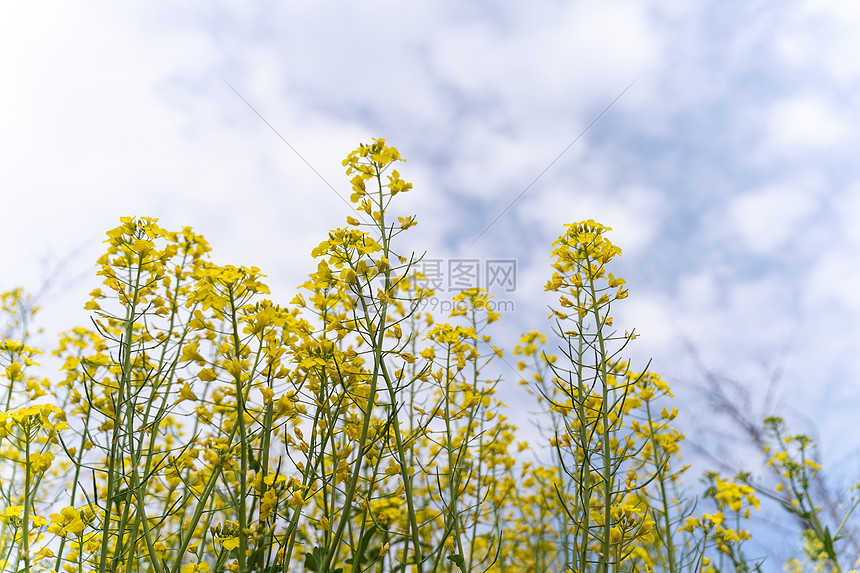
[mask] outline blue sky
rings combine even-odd
[[[350,213],[337,195],[228,88],[227,79],[343,197],[350,191],[340,161],[359,142],[385,136],[409,160],[400,171],[415,187],[396,208],[419,219],[400,249],[427,250],[430,258],[513,258],[519,262],[515,309],[496,333],[508,345],[520,331],[545,327],[549,245],[569,222],[592,218],[615,228],[610,238],[625,251],[617,270],[629,282],[631,297],[615,310],[619,324],[641,332],[631,357],[665,374],[684,400],[683,423],[692,430],[703,418],[704,403],[685,387],[701,377],[683,342],[691,341],[707,366],[740,382],[759,398],[775,368],[782,371],[776,406],[801,429],[822,438],[824,460],[847,474],[856,470],[858,449],[849,425],[860,393],[860,331],[860,167],[857,163],[860,110],[860,4],[833,0],[770,2],[537,1],[532,2],[194,3],[5,3],[0,10],[0,164],[4,248],[0,254],[0,288],[38,287],[47,269],[62,265],[42,316],[49,333],[87,321],[81,305],[97,281],[91,266],[100,253],[102,235],[124,215],[156,216],[168,229],[190,225],[210,239],[217,262],[259,266],[268,276],[274,294],[287,302],[312,267],[309,251]],[[472,246],[473,240],[635,79],[635,84]]]

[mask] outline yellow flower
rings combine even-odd
[[[65,527],[65,531],[76,535],[76,536],[80,535],[83,531],[85,527],[84,522],[80,519],[75,519]]]
[[[205,573],[209,571],[210,567],[209,563],[205,561],[197,564],[192,563],[184,565],[181,569],[181,573]]]
[[[398,217],[398,220],[401,226],[401,229],[406,230],[413,226],[417,225],[417,223],[412,216],[408,217]]]
[[[4,511],[3,517],[7,518],[14,517],[20,517],[23,512],[24,506],[18,505],[16,506],[8,506]]]
[[[10,380],[14,381],[18,379],[22,371],[22,365],[18,362],[12,362],[6,369],[6,377]]]
[[[204,359],[199,353],[199,343],[194,342],[187,344],[183,347],[182,352],[178,360],[181,363],[192,361],[203,363]]]
[[[179,392],[179,398],[173,404],[178,404],[185,400],[195,401],[199,399],[198,398],[191,389],[190,385],[186,382],[182,387]]]
[[[392,458],[389,463],[388,467],[385,470],[386,475],[391,476],[397,475],[401,473],[401,468],[400,464],[396,462],[396,460]]]
[[[201,370],[198,374],[199,379],[205,382],[213,381],[217,379],[217,374],[211,369],[206,368]]]
[[[49,558],[54,557],[52,550],[48,547],[44,547],[35,553],[35,560],[33,560],[37,562],[44,558]]]
[[[300,491],[295,491],[292,496],[289,502],[289,505],[294,508],[304,506],[305,500]]]
[[[699,524],[699,519],[694,517],[686,518],[686,522],[684,526],[678,529],[682,531],[692,532]]]

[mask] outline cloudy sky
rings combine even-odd
[[[850,1],[541,2],[290,2],[4,3],[0,9],[0,172],[3,248],[0,252],[0,290],[20,285],[36,290],[49,275],[54,286],[44,298],[44,324],[51,333],[86,321],[84,295],[97,284],[93,269],[105,232],[124,215],[153,216],[171,230],[190,225],[210,239],[216,262],[258,266],[267,274],[274,294],[286,302],[313,267],[309,251],[350,213],[340,198],[350,192],[340,161],[357,143],[384,136],[409,160],[400,171],[415,187],[395,208],[419,218],[400,250],[428,251],[428,259],[516,259],[517,291],[498,294],[516,304],[495,334],[509,347],[520,331],[545,327],[549,245],[569,222],[592,218],[615,228],[610,237],[624,252],[616,271],[627,279],[632,296],[615,310],[618,322],[642,333],[631,351],[633,360],[665,374],[685,403],[686,425],[701,419],[706,404],[688,386],[701,383],[701,365],[741,383],[760,404],[768,381],[778,376],[775,409],[824,442],[824,461],[849,474],[857,468],[856,431],[846,432],[860,394],[860,265],[860,166],[857,162],[860,118],[860,5]],[[229,86],[227,82],[289,142],[285,144]]]

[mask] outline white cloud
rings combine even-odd
[[[768,115],[762,153],[767,154],[772,153],[794,157],[798,157],[810,152],[829,151],[838,152],[840,147],[856,139],[856,131],[854,127],[856,112],[818,95],[805,94],[788,98],[773,104]]]
[[[728,206],[726,215],[729,231],[738,233],[749,251],[759,255],[774,254],[799,233],[802,223],[815,214],[817,202],[812,192],[790,185],[774,185],[746,193],[731,200]]]
[[[431,46],[435,71],[442,81],[488,105],[500,105],[510,121],[541,120],[541,127],[567,121],[570,113],[585,104],[606,103],[634,78],[653,69],[657,65],[663,46],[651,15],[639,2],[625,2],[609,6],[581,3],[570,3],[545,6],[543,11],[517,10],[507,26],[493,25],[485,19],[447,28]]]
[[[612,190],[586,178],[582,183],[573,181],[563,186],[556,184],[545,190],[539,189],[534,191],[532,196],[525,195],[518,209],[522,210],[527,221],[541,229],[549,240],[553,240],[564,231],[564,225],[583,220],[592,219],[613,229],[608,236],[613,243],[621,247],[625,257],[644,256],[661,229],[667,208],[664,198],[657,190],[645,187],[631,186]],[[590,165],[590,169],[599,169]]]
[[[843,233],[842,238],[852,243],[851,249],[856,249],[860,241],[860,182],[856,182],[848,186],[840,193],[834,195],[832,199],[832,210],[836,218],[840,223],[836,228]]]
[[[860,36],[856,33],[860,22],[860,10],[857,3],[851,0],[804,0],[797,9],[792,10],[773,40],[778,53],[792,66],[817,75],[823,72],[842,85],[850,85],[860,79],[860,61],[856,56],[860,48]]]
[[[827,245],[820,249],[815,261],[811,261],[803,303],[814,312],[823,308],[842,308],[853,313],[860,313],[860,269],[856,262],[856,248],[846,248],[840,245]]]

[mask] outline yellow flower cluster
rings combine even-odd
[[[186,573],[280,571],[444,571],[701,571],[713,554],[743,564],[742,543],[750,536],[738,523],[760,504],[751,483],[712,476],[709,494],[717,511],[695,517],[679,480],[682,434],[672,425],[678,415],[668,383],[653,371],[635,371],[619,354],[636,335],[612,330],[611,305],[627,297],[626,282],[609,271],[621,250],[606,237],[610,229],[592,220],[571,224],[552,246],[553,274],[546,288],[559,294],[552,337],[531,329],[514,346],[518,375],[544,409],[543,444],[520,442],[499,398],[502,378],[493,374],[504,354],[491,335],[501,317],[489,292],[472,287],[454,295],[451,315],[439,323],[420,304],[429,293],[414,265],[419,257],[397,255],[394,239],[416,224],[414,216],[392,216],[391,201],[413,187],[393,166],[402,159],[398,150],[377,139],[351,152],[344,161],[358,218],[349,217],[311,252],[317,266],[289,305],[273,303],[260,268],[213,264],[207,241],[189,228],[168,232],[155,219],[126,217],[107,234],[105,254],[98,261],[103,282],[86,303],[94,324],[64,332],[54,353],[61,364],[58,384],[30,376],[37,350],[29,346],[26,327],[34,309],[20,290],[0,296],[0,373],[8,391],[7,411],[0,412],[0,495],[7,503],[0,516],[0,555],[3,570]],[[816,511],[799,495],[818,466],[810,456],[808,439],[780,436],[771,461],[795,497],[785,502],[812,522]],[[823,560],[833,561],[823,527],[811,537]],[[38,395],[50,395],[58,405],[32,405]]]
[[[58,513],[50,514],[51,525],[48,526],[48,531],[61,537],[65,537],[71,534],[77,537],[81,536],[87,526],[93,524],[95,516],[95,512],[89,505],[82,508],[65,507]]]
[[[40,429],[44,428],[47,432],[47,440],[56,443],[56,433],[68,427],[63,410],[53,405],[46,404],[23,407],[13,412],[0,412],[0,439],[14,434],[14,430],[17,428],[30,438]]]
[[[554,259],[553,267],[556,271],[547,285],[547,290],[558,291],[564,289],[581,289],[605,277],[610,288],[621,287],[625,281],[606,274],[606,265],[616,256],[621,256],[621,249],[610,242],[604,235],[610,228],[590,220],[566,225],[566,233],[553,242],[552,255]],[[615,298],[624,298],[627,292],[619,288]]]

